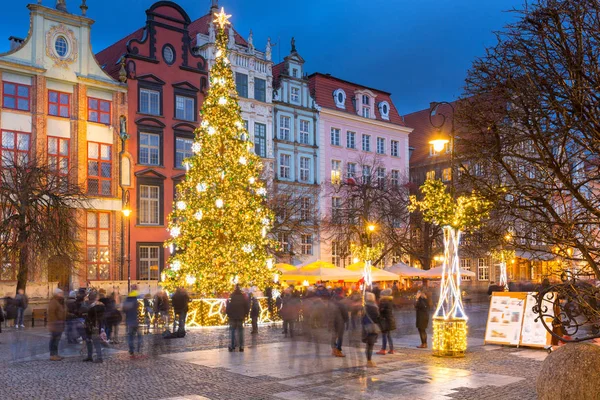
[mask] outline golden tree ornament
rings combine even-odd
[[[210,87],[203,104],[201,125],[195,132],[192,155],[184,160],[187,170],[186,177],[177,187],[177,200],[169,217],[169,230],[171,238],[164,245],[170,249],[169,267],[164,271],[164,285],[169,291],[181,286],[187,286],[203,297],[215,297],[232,290],[235,282],[244,287],[256,286],[263,289],[271,284],[275,273],[269,266],[267,250],[274,243],[264,234],[270,230],[274,215],[266,206],[266,189],[264,183],[259,179],[263,165],[261,158],[252,151],[253,147],[243,123],[232,71],[227,56],[227,44],[228,36],[224,28],[229,17],[223,10],[217,16],[219,22],[216,39],[216,58],[210,72]]]
[[[226,14],[224,10],[224,7],[222,7],[220,12],[218,13],[214,13],[215,18],[214,22],[218,25],[220,29],[223,29],[231,22],[227,20],[232,16],[227,14]]]

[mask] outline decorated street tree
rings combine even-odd
[[[177,186],[178,196],[169,219],[169,229],[171,237],[165,244],[171,248],[169,266],[164,275],[164,286],[170,290],[180,286],[190,286],[200,295],[211,297],[233,290],[234,284],[264,288],[274,280],[273,262],[268,257],[267,248],[270,243],[267,235],[272,219],[271,211],[265,206],[266,189],[259,178],[263,164],[260,158],[252,152],[253,147],[241,117],[233,75],[227,55],[227,34],[225,30],[229,17],[222,8],[220,13],[215,13],[218,30],[216,38],[216,60],[210,71],[210,87],[202,108],[202,126],[196,130],[193,146],[193,156],[185,160],[187,171],[185,180]]]
[[[462,231],[474,231],[489,214],[491,203],[474,192],[468,195],[462,195],[456,198],[446,190],[446,185],[440,180],[427,180],[421,187],[422,199],[418,200],[416,196],[411,196],[410,201],[409,211],[421,210],[425,221],[441,226],[443,230],[444,254],[442,278],[440,288],[439,300],[433,318],[433,354],[441,356],[463,356],[467,347],[467,316],[463,307],[460,287],[461,281],[458,248]]]

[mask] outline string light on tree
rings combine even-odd
[[[187,172],[184,180],[178,184],[178,202],[169,218],[169,228],[172,238],[166,242],[166,246],[175,245],[178,252],[172,252],[168,262],[171,267],[165,270],[164,286],[169,292],[180,286],[192,286],[194,291],[204,297],[217,297],[232,290],[232,284],[237,283],[243,286],[255,286],[263,289],[272,284],[274,271],[268,261],[267,247],[275,247],[268,235],[273,219],[272,212],[265,207],[266,189],[257,181],[264,163],[253,151],[253,142],[239,140],[248,136],[237,100],[235,80],[227,58],[228,33],[226,28],[230,16],[222,10],[215,14],[216,38],[216,59],[210,70],[211,84],[203,103],[200,128],[196,130],[191,156],[186,159]],[[179,207],[180,200],[186,207]]]
[[[186,207],[186,203],[183,201],[178,201],[176,204],[178,210],[184,210]]]

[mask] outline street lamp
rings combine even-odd
[[[450,143],[450,152],[451,186],[452,194],[454,198],[454,154],[455,130],[454,117],[455,109],[451,102],[443,101],[441,102],[431,102],[430,109],[429,120],[431,125],[438,130],[437,136],[428,142],[433,146],[434,151],[440,152],[445,148],[446,144]],[[441,129],[445,124],[449,116],[451,125],[450,138],[442,134]],[[450,116],[440,110],[440,106],[445,105],[450,107],[451,111]],[[442,118],[440,123],[434,123],[433,116],[439,116]]]
[[[124,193],[124,202],[122,211],[123,215],[127,220],[127,261],[128,291],[128,295],[131,290],[131,254],[130,250],[131,244],[131,221],[130,217],[132,212],[130,201],[130,194],[128,189]]]

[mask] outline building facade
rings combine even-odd
[[[353,180],[369,178],[390,177],[397,180],[398,185],[408,178],[409,164],[408,139],[411,129],[407,127],[395,107],[389,93],[339,79],[327,74],[315,73],[309,76],[310,87],[319,111],[318,137],[319,157],[319,175],[323,186],[343,180]],[[342,266],[352,263],[350,259],[341,257],[342,252],[336,243],[327,239],[327,234],[321,230],[319,236],[320,244],[318,258]],[[319,209],[321,214],[330,214],[336,206],[336,197],[322,190]],[[369,166],[376,165],[376,172]]]
[[[129,118],[127,126],[129,138],[126,142],[125,156],[132,161],[123,164],[132,165],[133,179],[129,184],[123,184],[123,205],[133,210],[128,223],[130,238],[127,245],[131,266],[131,278],[137,280],[158,280],[171,251],[163,247],[167,236],[168,217],[171,212],[176,194],[176,185],[185,175],[184,159],[192,155],[193,132],[200,124],[199,111],[207,89],[208,79],[207,62],[192,51],[192,40],[189,32],[193,24],[186,12],[175,3],[162,1],[154,4],[146,11],[147,21],[145,26],[98,53],[98,60],[106,71],[116,77],[125,73],[129,100]]]
[[[121,207],[119,187],[119,153],[121,122],[127,115],[127,91],[125,86],[105,73],[100,67],[91,51],[90,40],[92,20],[86,16],[87,6],[81,4],[81,14],[69,13],[64,2],[56,2],[56,8],[47,7],[40,3],[27,5],[30,12],[30,31],[26,39],[11,38],[11,50],[0,55],[0,95],[2,102],[0,109],[0,134],[2,138],[1,156],[10,157],[24,154],[53,164],[58,174],[84,188],[90,199],[89,209],[79,210],[81,229],[81,253],[70,260],[61,259],[59,263],[46,259],[47,265],[29,278],[34,281],[55,281],[62,288],[83,286],[90,281],[117,279],[120,273],[119,266]],[[5,262],[0,280],[14,280],[14,265]]]
[[[309,82],[304,72],[304,60],[296,50],[294,38],[290,54],[284,58],[283,62],[273,67],[275,132],[274,137],[274,155],[276,166],[273,185],[273,196],[278,197],[277,209],[282,226],[276,234],[280,247],[279,261],[291,263],[295,265],[315,261],[320,254],[318,236],[318,213],[320,180],[318,158],[319,151],[316,134],[318,130],[318,115],[315,102],[310,93]]]

